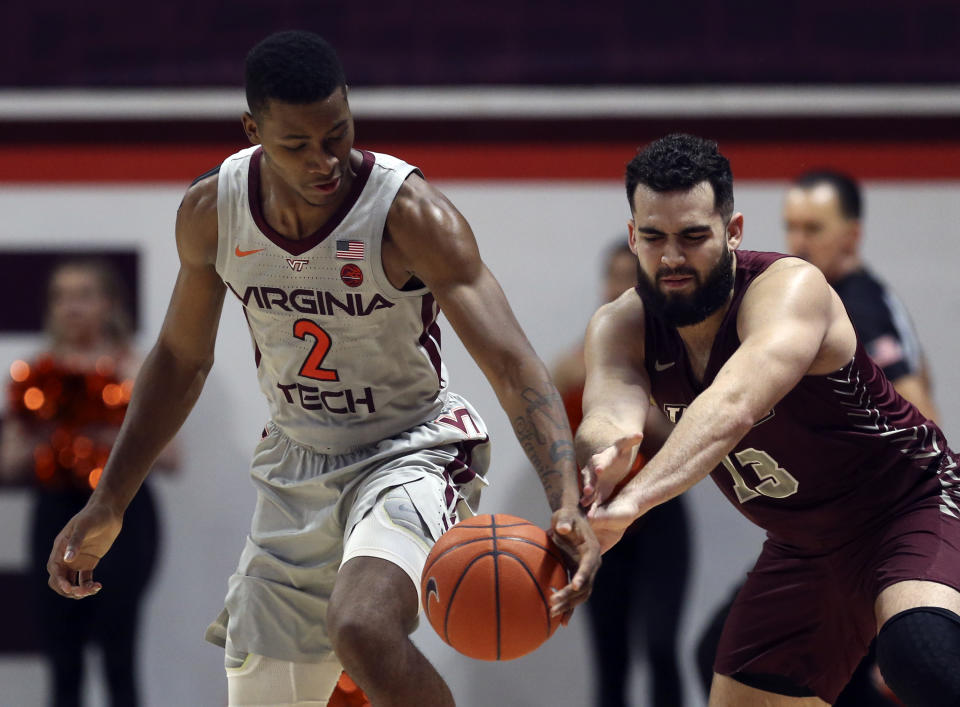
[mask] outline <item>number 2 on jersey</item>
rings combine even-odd
[[[331,346],[331,339],[328,333],[313,321],[301,318],[294,323],[293,331],[294,337],[305,341],[308,336],[314,338],[314,344],[303,363],[299,372],[300,376],[322,381],[340,381],[336,369],[325,369],[320,367]]]

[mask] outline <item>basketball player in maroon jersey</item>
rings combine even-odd
[[[603,548],[612,546],[635,519],[711,475],[724,494],[747,517],[768,531],[763,550],[732,608],[719,644],[710,707],[754,705],[821,705],[833,702],[877,632],[878,663],[889,686],[907,705],[960,705],[960,483],[956,460],[938,427],[898,394],[860,344],[841,301],[816,267],[790,256],[738,250],[743,234],[744,215],[733,212],[732,171],[714,143],[687,135],[671,135],[644,148],[628,165],[626,183],[632,213],[628,240],[638,259],[638,287],[600,309],[591,321],[586,342],[587,375],[583,421],[577,435],[577,453],[585,474],[584,500]],[[610,490],[626,474],[639,445],[650,459],[641,472],[610,499]]]

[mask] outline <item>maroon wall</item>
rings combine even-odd
[[[924,83],[960,81],[960,4],[955,0],[775,0],[674,0],[658,2],[598,0],[574,3],[505,0],[459,3],[440,0],[421,2],[324,2],[317,0],[238,0],[229,4],[189,0],[144,3],[113,0],[85,3],[56,0],[43,3],[7,3],[3,10],[4,40],[0,45],[0,86],[240,86],[243,55],[252,44],[273,29],[303,28],[322,33],[340,50],[350,82],[356,85],[506,84],[771,83]]]

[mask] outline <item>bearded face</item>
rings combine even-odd
[[[652,280],[637,263],[637,289],[646,307],[654,314],[675,328],[690,326],[701,322],[724,306],[728,299],[734,283],[734,275],[732,265],[733,258],[732,251],[725,246],[718,261],[702,278],[696,270],[688,266],[673,268],[662,266],[657,270]],[[694,289],[690,292],[669,292],[664,290],[663,279],[678,276],[692,277],[694,281]]]

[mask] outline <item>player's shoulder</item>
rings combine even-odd
[[[743,337],[757,324],[763,329],[773,322],[786,323],[797,317],[805,319],[820,318],[827,320],[840,318],[843,308],[840,300],[817,267],[799,258],[787,257],[774,261],[748,285],[744,293],[736,315],[738,333]]]
[[[643,301],[635,289],[631,288],[615,299],[599,307],[591,318],[590,329],[596,335],[614,338],[620,337],[625,333],[629,333],[631,339],[644,332],[645,326],[645,317]]]
[[[407,260],[407,267],[413,271],[422,269],[467,272],[479,263],[479,255],[473,234],[467,221],[446,196],[417,173],[411,173],[400,187],[389,210],[387,220],[386,237],[397,245]]]
[[[815,266],[805,260],[791,256],[786,256],[774,260],[761,272],[750,283],[745,294],[745,298],[761,292],[766,294],[770,291],[785,288],[796,288],[828,291],[829,286],[821,271]]]
[[[188,187],[178,210],[177,219],[177,241],[182,257],[191,262],[209,264],[215,261],[216,255],[218,231],[217,205],[218,197],[219,171],[212,170],[197,179]]]
[[[185,192],[181,205],[181,211],[185,210],[189,213],[204,212],[211,210],[216,212],[219,183],[219,167],[208,171],[194,179]]]
[[[588,358],[594,362],[590,366],[598,365],[638,369],[643,367],[645,355],[646,323],[643,301],[635,289],[629,289],[614,300],[601,306],[592,317],[588,326],[586,340],[586,348],[590,353]]]
[[[422,226],[442,226],[446,222],[462,218],[457,210],[447,197],[415,170],[409,174],[397,191],[390,209],[390,220]]]
[[[464,221],[458,210],[442,191],[426,179],[418,167],[405,161],[399,157],[380,152],[370,153],[363,153],[365,160],[370,154],[374,157],[372,168],[394,173],[402,177],[402,181],[394,195],[388,217],[389,221],[394,223],[413,226],[416,232],[435,227],[448,228]]]
[[[783,256],[771,261],[758,277],[780,273],[790,273],[794,274],[801,273],[809,269],[818,272],[817,268],[805,260],[794,256]]]

